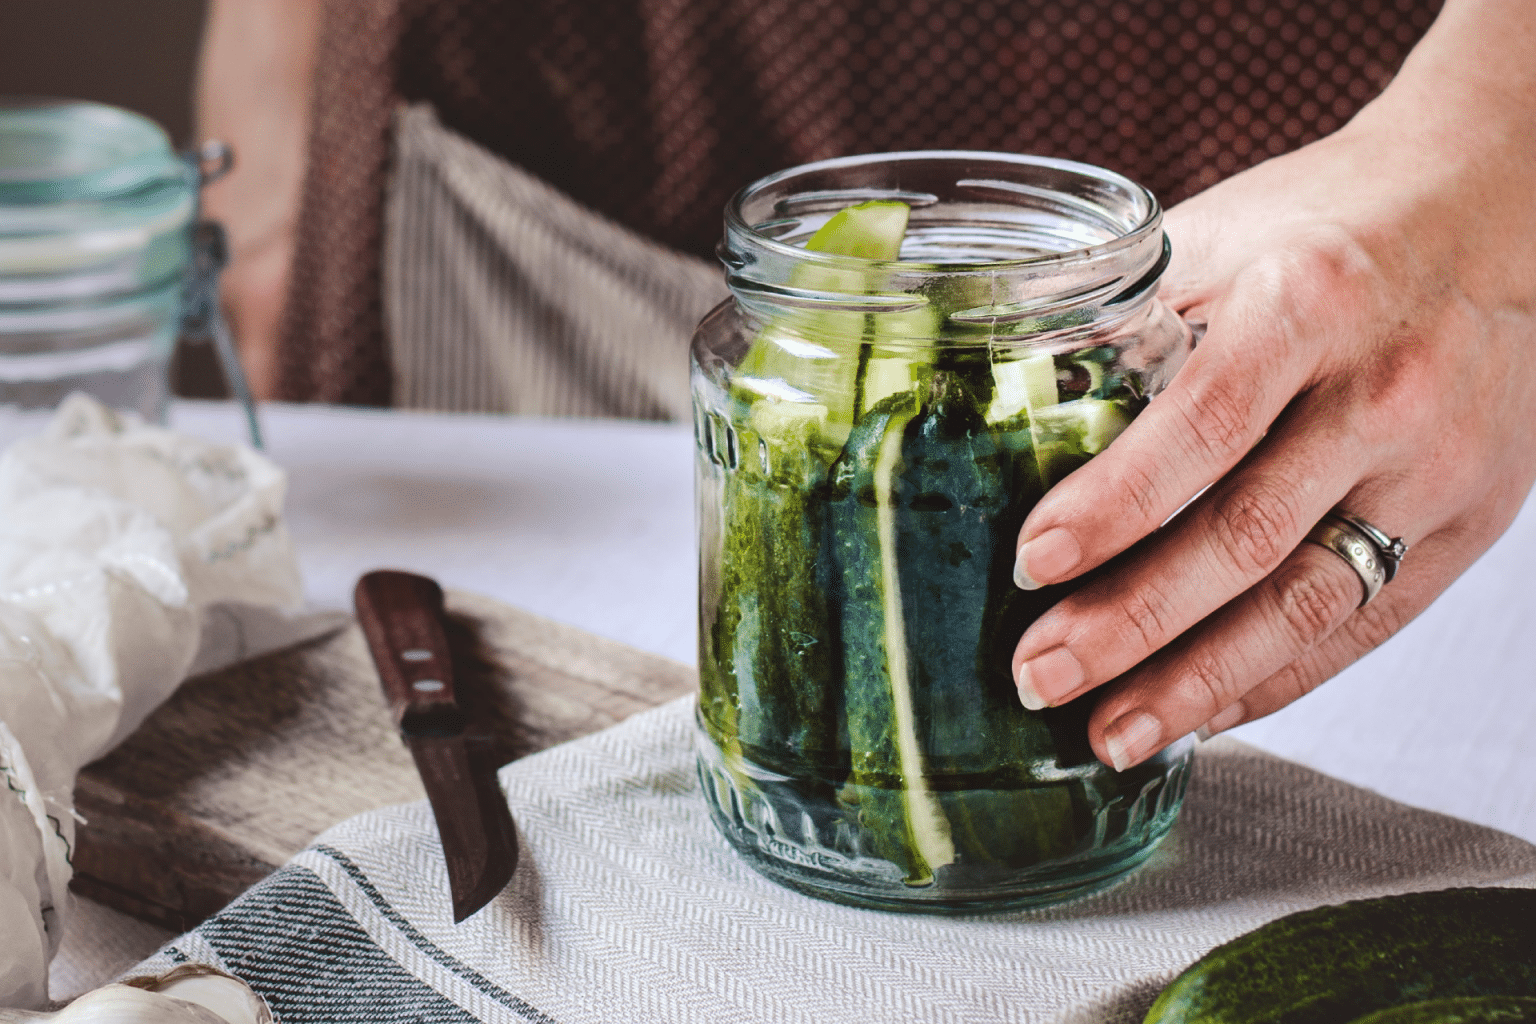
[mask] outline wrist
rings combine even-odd
[[[1526,0],[1447,0],[1438,19],[1379,98],[1366,106],[1350,125],[1360,130],[1407,137],[1453,158],[1459,154],[1506,153],[1536,157],[1536,5]]]

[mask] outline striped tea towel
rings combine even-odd
[[[1400,804],[1222,738],[1201,747],[1182,819],[1151,861],[1129,881],[1102,895],[1048,910],[955,919],[856,910],[817,901],[769,883],[736,858],[708,821],[693,769],[692,700],[685,697],[595,735],[514,762],[501,773],[523,846],[517,874],[503,895],[461,925],[452,924],[445,869],[430,811],[424,802],[366,814],[332,828],[278,872],[131,973],[147,973],[193,959],[240,975],[266,997],[285,1024],[488,1021],[551,1024],[658,1024],[954,1022],[1136,1022],[1160,986],[1207,949],[1287,912],[1352,898],[1461,885],[1536,886],[1536,847],[1502,833]]]

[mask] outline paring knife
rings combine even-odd
[[[497,782],[495,759],[486,745],[465,734],[469,719],[455,692],[451,656],[442,620],[444,606],[441,588],[430,578],[400,571],[382,570],[364,574],[355,588],[354,603],[393,716],[411,751],[434,813],[447,865],[455,923],[460,922],[483,907],[503,889],[515,870],[518,853],[516,834],[506,800]]]

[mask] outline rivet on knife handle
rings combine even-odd
[[[453,685],[450,650],[441,623],[444,602],[441,588],[431,578],[394,570],[379,570],[364,575],[356,586],[354,600],[359,621],[380,674],[381,682],[396,724],[409,732],[458,732],[462,725]]]

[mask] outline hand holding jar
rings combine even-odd
[[[1536,13],[1527,4],[1451,2],[1385,94],[1336,135],[1231,178],[1168,213],[1174,256],[1161,297],[1208,331],[1178,376],[1110,449],[1047,493],[1020,531],[1017,579],[1026,588],[1063,582],[1111,564],[1026,630],[1013,659],[1021,700],[1029,707],[1055,706],[1108,683],[1088,727],[1094,751],[1122,770],[1196,728],[1215,733],[1280,709],[1379,645],[1425,608],[1510,525],[1536,478],[1536,362],[1536,203]],[[1400,573],[1382,585],[1404,547]]]

